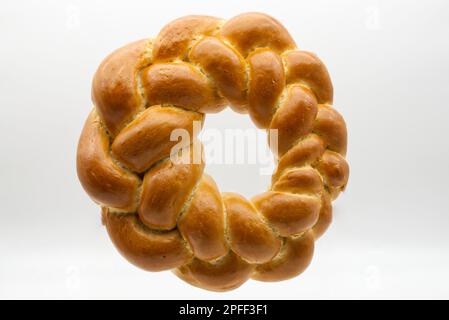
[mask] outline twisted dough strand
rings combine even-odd
[[[190,16],[178,19],[165,26],[155,40],[143,40],[132,43],[114,52],[103,61],[95,75],[92,88],[94,107],[85,124],[78,147],[77,168],[80,181],[91,198],[102,206],[103,221],[113,242],[124,257],[145,270],[156,271],[172,269],[182,279],[196,286],[211,290],[229,290],[239,286],[249,278],[265,281],[276,281],[291,278],[302,272],[311,261],[315,239],[322,235],[331,221],[332,211],[331,203],[346,186],[349,170],[346,160],[346,126],[340,114],[332,106],[333,88],[326,67],[314,54],[296,49],[296,45],[286,29],[272,17],[258,13],[246,13],[226,21],[208,16]],[[279,143],[277,149],[270,145],[277,158],[277,165],[269,190],[249,200],[235,193],[220,193],[213,179],[204,172],[204,162],[173,163],[169,153],[176,142],[170,141],[171,130],[182,128],[194,135],[193,121],[204,122],[205,113],[219,112],[228,105],[239,113],[248,113],[258,127],[278,130]],[[195,155],[194,144],[184,146],[192,160]]]

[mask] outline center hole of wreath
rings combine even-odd
[[[228,108],[217,114],[207,114],[203,129],[199,137],[205,146],[206,172],[214,178],[221,192],[237,192],[249,198],[266,190],[270,186],[271,178],[274,168],[274,158],[269,148],[267,134],[266,130],[258,129],[247,114],[239,114],[233,111],[229,108]]]

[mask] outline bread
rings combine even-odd
[[[295,42],[287,31],[278,21],[267,15],[259,13],[246,13],[225,21],[209,16],[189,16],[178,19],[165,26],[155,40],[147,39],[131,43],[115,51],[102,62],[93,79],[92,96],[94,106],[82,130],[77,153],[77,172],[82,185],[90,197],[102,207],[103,220],[112,241],[123,256],[138,267],[151,271],[173,270],[176,275],[191,284],[209,290],[221,291],[235,289],[250,278],[262,281],[277,281],[291,278],[301,273],[310,263],[314,248],[314,241],[324,233],[332,218],[331,203],[347,185],[349,168],[345,158],[347,142],[346,125],[341,115],[332,107],[333,87],[326,67],[315,54],[297,49]],[[204,173],[204,160],[175,164],[170,157],[175,142],[169,140],[172,130],[182,128],[194,136],[193,121],[203,122],[206,114],[219,112],[228,106],[237,112],[249,115],[258,128],[278,130],[278,148],[273,148],[277,162],[270,189],[250,200],[234,193],[221,193],[212,178]],[[193,144],[183,146],[193,158]]]

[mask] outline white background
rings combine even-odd
[[[449,144],[448,140],[449,108],[449,1],[232,1],[60,1],[10,1],[3,3],[0,13],[0,193],[1,197],[0,228],[0,298],[56,298],[235,299],[390,298],[449,298]],[[169,273],[147,273],[132,266],[117,253],[100,222],[99,208],[86,196],[76,177],[75,160],[77,142],[82,125],[91,107],[90,94],[91,78],[101,60],[111,51],[133,40],[156,36],[162,26],[173,19],[188,14],[207,14],[228,18],[245,11],[261,11],[276,17],[285,25],[302,49],[316,52],[326,63],[334,82],[336,106],[348,123],[351,175],[347,191],[335,202],[335,219],[327,234],[317,243],[314,261],[304,274],[292,280],[274,283],[249,281],[237,290],[225,293],[214,293],[192,287]],[[258,166],[208,166],[207,171],[213,175],[222,191],[238,191],[250,197],[268,186],[269,176],[259,176]],[[206,128],[254,127],[248,118],[228,111],[208,118]]]

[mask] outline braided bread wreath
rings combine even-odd
[[[272,17],[259,13],[246,13],[226,21],[210,16],[189,16],[178,19],[165,26],[155,40],[142,40],[131,43],[115,51],[104,60],[94,76],[92,91],[94,107],[87,119],[80,138],[77,155],[77,172],[82,185],[91,198],[102,206],[102,219],[113,242],[123,256],[138,267],[151,271],[174,270],[175,274],[192,285],[210,290],[221,291],[234,289],[250,278],[263,281],[278,281],[297,276],[310,264],[314,248],[314,241],[328,228],[332,213],[331,201],[344,189],[348,179],[349,168],[345,159],[347,136],[345,123],[341,115],[332,107],[333,89],[326,67],[314,54],[296,49],[295,43],[285,28]],[[228,106],[240,113],[248,113],[258,128],[278,129],[277,165],[269,190],[248,200],[236,193],[220,193],[213,179],[204,173],[204,161],[193,163],[173,163],[170,157],[171,149],[178,142],[169,140],[172,130],[182,128],[193,134],[192,121],[204,121],[205,113],[216,113]]]

